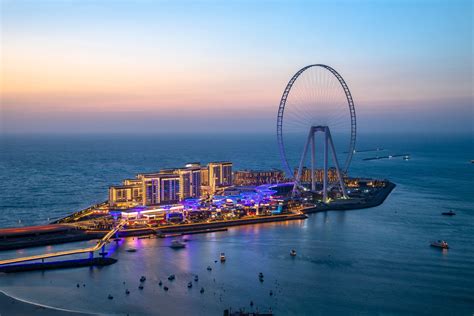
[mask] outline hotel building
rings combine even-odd
[[[232,186],[233,183],[232,178],[232,162],[210,162],[208,165],[209,182],[210,192],[211,194],[215,194],[219,190],[221,190],[227,187]]]
[[[143,190],[142,185],[140,180],[134,179],[125,179],[122,186],[111,186],[109,189],[109,205],[113,207],[126,208],[136,206],[142,204]]]
[[[137,174],[136,179],[128,179],[123,181],[123,185],[119,186],[111,186],[109,189],[109,206],[119,208],[126,208],[139,205],[144,206],[154,206],[164,204],[173,204],[188,198],[199,198],[205,194],[209,194],[213,195],[217,191],[232,185],[232,162],[210,162],[206,168],[197,163],[187,163],[184,168],[163,169],[158,172]]]

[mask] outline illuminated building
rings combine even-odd
[[[109,189],[109,206],[119,208],[125,208],[139,205],[146,206],[175,203],[188,198],[199,198],[203,195],[209,194],[213,195],[216,191],[232,185],[232,162],[211,162],[206,167],[202,167],[199,162],[187,163],[183,168],[162,169],[158,172],[137,174],[136,179],[128,179],[123,181],[123,185],[119,186],[111,186]]]
[[[271,170],[265,170],[261,171],[255,170],[246,170],[236,171],[233,176],[234,180],[234,185],[241,186],[255,185],[270,184],[274,184],[284,182],[284,175],[282,171],[277,169],[273,169]]]
[[[185,165],[185,168],[176,169],[174,172],[179,175],[180,187],[180,200],[183,200],[187,198],[195,198],[201,196],[201,167],[199,163],[190,163]]]
[[[179,175],[172,173],[167,173],[168,170],[163,170],[158,173],[140,174],[139,173],[138,178],[142,181],[143,191],[143,205],[150,205],[169,204],[178,202],[180,199],[180,182]]]
[[[227,187],[232,185],[232,162],[210,162],[208,165],[209,181],[210,193],[215,194],[217,190]]]
[[[126,208],[131,207],[142,204],[142,200],[143,194],[142,188],[141,181],[135,180],[127,180],[129,179],[123,181],[123,185],[119,186],[111,186],[109,189],[109,205],[113,207]]]
[[[306,183],[310,183],[311,181],[311,169],[304,167],[303,166],[300,180],[301,182]],[[328,169],[328,182],[331,183],[335,183],[339,181],[336,168],[332,167]],[[323,182],[324,170],[322,169],[316,169],[315,172],[315,180],[318,184]],[[295,168],[295,177],[297,172]]]

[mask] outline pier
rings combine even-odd
[[[44,264],[44,260],[47,259],[85,253],[89,253],[89,260],[93,263],[94,256],[94,252],[101,249],[102,256],[105,257],[105,247],[109,240],[114,236],[121,230],[122,230],[126,222],[125,220],[122,220],[102,238],[98,241],[96,245],[92,247],[76,249],[57,252],[43,254],[3,260],[0,260],[0,271],[5,268],[4,266],[13,264],[39,260]]]

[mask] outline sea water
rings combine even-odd
[[[393,181],[397,186],[382,206],[363,210],[327,212],[309,215],[307,220],[236,227],[224,232],[190,236],[186,249],[176,250],[169,248],[171,240],[129,238],[109,245],[108,252],[119,261],[112,266],[0,275],[0,289],[11,295],[37,303],[88,312],[139,315],[221,315],[225,308],[267,311],[270,307],[277,315],[380,314],[472,315],[474,311],[474,165],[470,162],[474,155],[472,135],[359,135],[357,149],[385,148],[384,151],[355,153],[349,173],[355,176],[383,178]],[[275,135],[132,135],[4,136],[0,137],[0,227],[42,224],[107,199],[107,187],[139,173],[180,166],[187,162],[222,160],[232,160],[235,169],[257,169],[282,168]],[[0,259],[92,245],[94,241],[1,252]],[[446,239],[452,248],[443,251],[429,246],[431,240]],[[363,158],[410,153],[410,160],[398,158],[365,161]],[[287,152],[291,163],[297,162],[300,152]],[[441,212],[452,209],[458,214],[452,217],[441,216]],[[141,274],[147,277],[142,291],[138,289]],[[220,252],[226,252],[227,261],[223,264],[218,261]],[[160,279],[170,289],[166,292],[157,284]],[[176,280],[171,282],[166,279],[169,274],[176,274]],[[258,272],[265,274],[263,283],[258,280]],[[297,257],[289,256],[290,249],[296,249]],[[127,248],[137,248],[137,253],[126,252]],[[199,275],[199,281],[194,283],[194,274]],[[193,281],[193,287],[187,288],[188,281]],[[125,289],[132,291],[127,297]]]

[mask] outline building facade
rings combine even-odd
[[[266,184],[273,184],[280,183],[285,181],[284,173],[280,170],[276,169],[270,170],[244,170],[236,171],[233,176],[233,181],[234,185],[239,186],[259,185]]]
[[[210,162],[208,165],[209,182],[210,192],[212,194],[214,194],[220,189],[231,186],[233,184],[232,177],[232,162]]]
[[[136,206],[142,204],[143,193],[141,184],[128,184],[126,179],[122,185],[118,186],[113,186],[109,187],[109,205],[112,207],[122,208],[126,208]]]
[[[336,168],[332,167],[328,168],[328,182],[331,183],[335,183],[339,181]],[[311,182],[311,169],[303,166],[300,181],[303,182]],[[315,178],[317,183],[322,183],[323,181],[324,174],[324,170],[322,169],[316,169],[315,172]],[[299,170],[295,169],[295,178],[298,171]],[[344,174],[341,175],[344,177]]]
[[[201,166],[199,162],[187,163],[183,168],[162,169],[159,172],[138,174],[136,179],[127,179],[123,181],[123,185],[117,186],[111,186],[109,189],[109,204],[111,207],[124,208],[140,205],[145,206],[151,206],[163,204],[173,204],[188,198],[199,198],[204,195],[213,195],[216,191],[232,185],[232,162],[211,162],[205,167]]]

